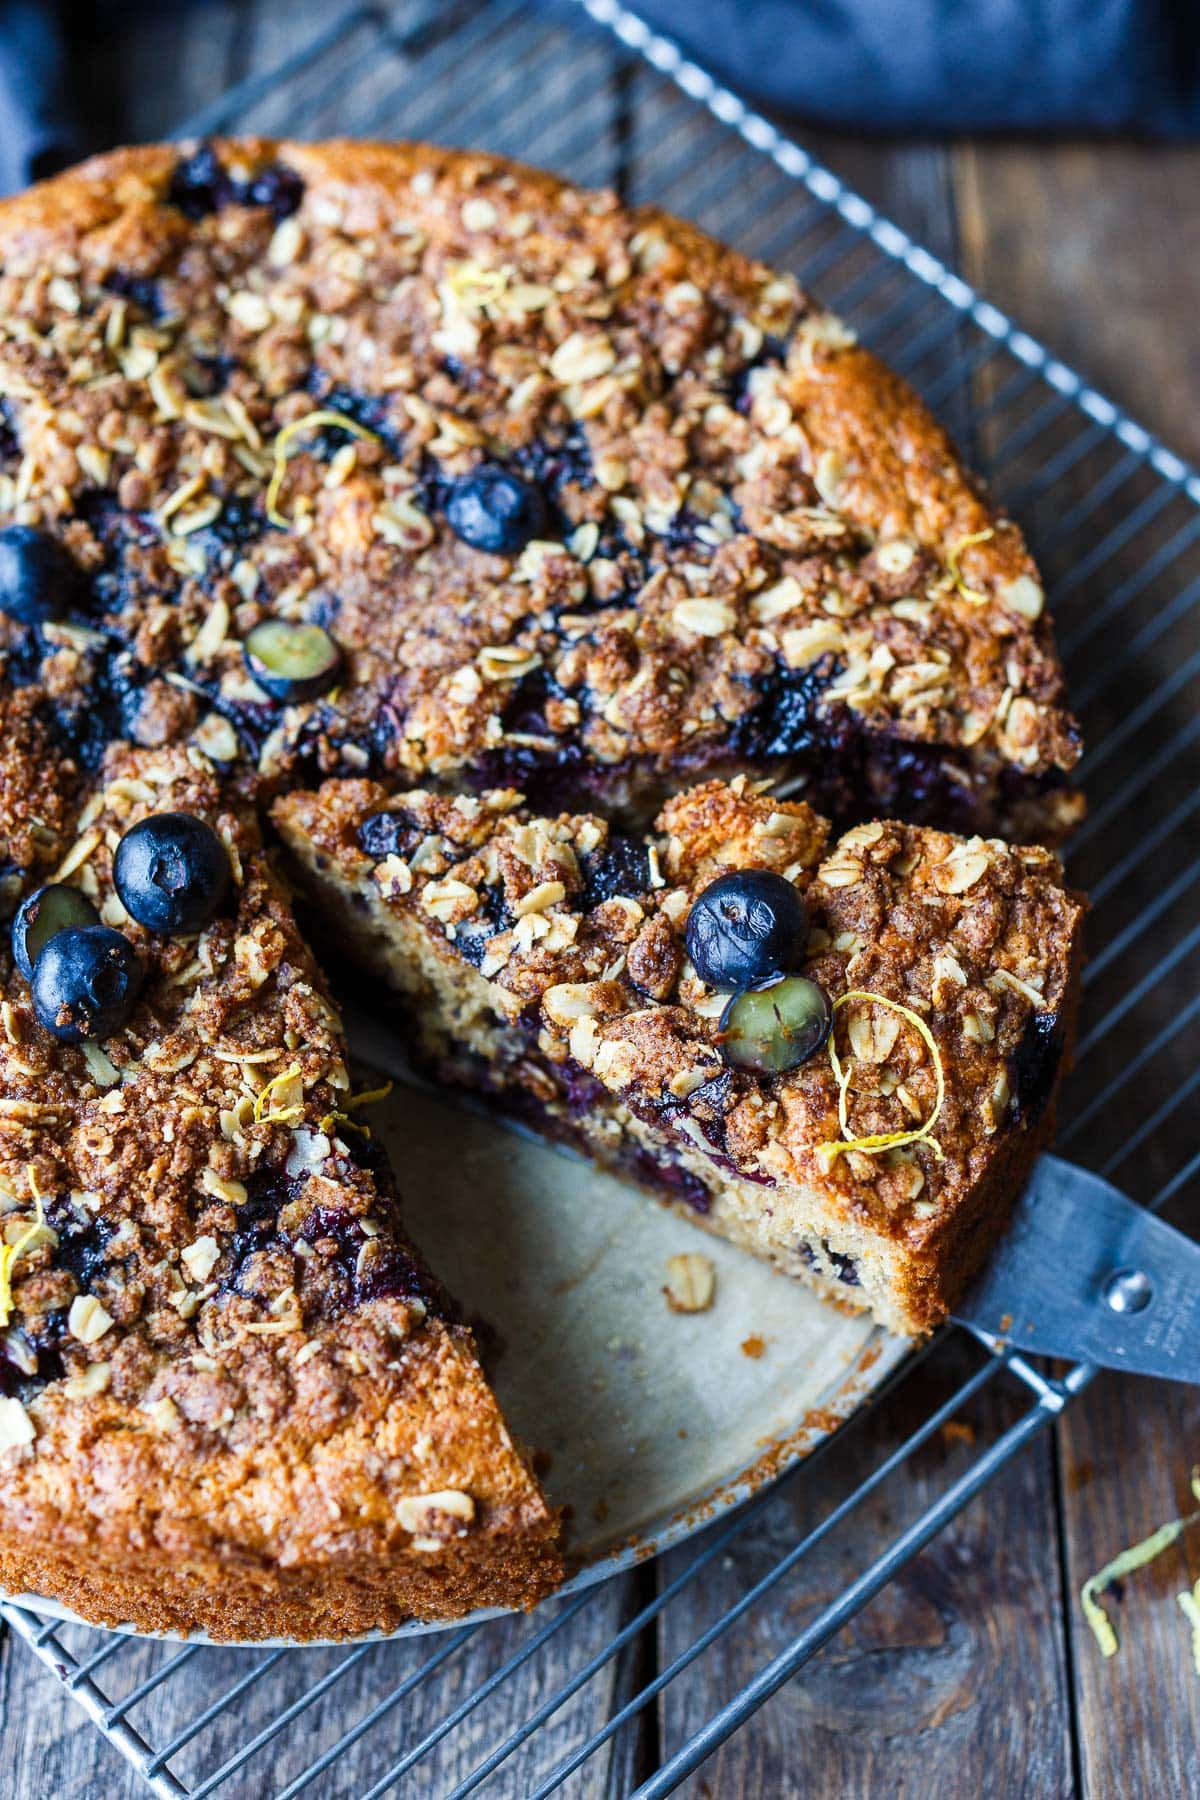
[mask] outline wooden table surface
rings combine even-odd
[[[682,1790],[726,1800],[764,1796],[1085,1796],[1099,1800],[1200,1794],[1200,1689],[1174,1595],[1200,1574],[1200,1534],[1126,1585],[1119,1607],[1122,1655],[1102,1662],[1078,1609],[1079,1582],[1125,1544],[1188,1506],[1187,1467],[1200,1453],[1200,1407],[1193,1391],[1103,1377],[853,1623]],[[1200,149],[1088,143],[868,143],[796,127],[799,139],[1183,454],[1200,461],[1200,338],[1195,319],[1200,238]],[[317,0],[294,5],[254,3],[191,10],[129,8],[79,42],[75,62],[98,142],[154,136],[329,17]],[[1,1655],[4,1791],[24,1800],[102,1794],[132,1800],[146,1789],[21,1648],[8,1640]],[[846,1566],[847,1545],[809,1559],[801,1583],[753,1633],[735,1633],[671,1690],[663,1711],[602,1770],[594,1765],[571,1793],[621,1796],[795,1631],[807,1608],[836,1591]],[[799,1484],[789,1517],[745,1534],[703,1593],[704,1621],[735,1598],[838,1495],[918,1422],[972,1355],[951,1343],[932,1357],[891,1402],[836,1444],[820,1483]],[[958,1434],[934,1442],[917,1466],[916,1480],[938,1483],[972,1451]],[[991,1388],[973,1414],[981,1438],[1013,1415],[1018,1399]],[[644,1598],[645,1572],[611,1584],[609,1629]],[[663,1660],[702,1621],[684,1608],[669,1615],[655,1653]],[[859,1514],[859,1534],[883,1533],[896,1508],[887,1487]],[[441,1794],[449,1777],[434,1757],[415,1793]],[[533,1706],[533,1668],[525,1691],[516,1677],[509,1709],[516,1720]],[[638,1670],[620,1668],[599,1704],[611,1706]],[[487,1791],[520,1800],[521,1786],[498,1782]],[[487,1645],[471,1661],[480,1676],[488,1667]]]

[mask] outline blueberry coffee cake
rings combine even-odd
[[[1068,778],[1079,755],[1038,576],[1016,526],[991,505],[919,402],[793,283],[671,219],[494,159],[422,146],[235,141],[117,151],[0,204],[0,1363],[0,1584],[58,1596],[89,1617],[242,1637],[339,1635],[489,1604],[530,1605],[558,1578],[557,1523],[503,1423],[462,1323],[403,1235],[392,1186],[348,1077],[338,1016],[270,861],[275,830],[359,949],[403,991],[425,1057],[671,1197],[689,1215],[907,1331],[926,1327],[996,1232],[1049,1122],[1077,955],[1078,911],[1048,850],[1008,850],[993,834],[1053,845],[1081,810]]]
[[[341,944],[403,995],[417,1052],[440,1078],[475,1085],[503,1108],[629,1175],[694,1220],[901,1332],[919,1333],[940,1320],[997,1237],[1052,1126],[1056,1089],[1074,1006],[1083,909],[1050,851],[877,821],[835,838],[805,803],[780,802],[741,779],[701,785],[668,801],[653,833],[632,837],[595,815],[535,815],[512,789],[449,798],[424,789],[393,796],[370,780],[337,780],[277,799],[273,817]]]

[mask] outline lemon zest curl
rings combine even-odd
[[[910,1008],[885,996],[865,990],[850,990],[833,1001],[834,1016],[842,1007],[855,1002],[868,1002],[880,1005],[898,1014],[916,1029],[930,1052],[936,1080],[936,1096],[933,1110],[921,1126],[908,1130],[881,1133],[858,1137],[852,1135],[849,1122],[849,1083],[853,1068],[851,1060],[843,1067],[837,1053],[834,1031],[830,1031],[828,1045],[831,1067],[839,1090],[838,1111],[841,1139],[821,1143],[816,1148],[832,1162],[840,1155],[853,1150],[874,1156],[888,1149],[923,1142],[927,1143],[938,1161],[944,1160],[943,1148],[932,1133],[943,1106],[945,1095],[944,1071],[940,1052],[931,1031],[923,1019]]]
[[[273,470],[265,497],[266,516],[271,523],[283,529],[289,529],[293,521],[279,510],[279,500],[289,461],[289,445],[300,433],[321,427],[336,427],[361,440],[378,443],[382,441],[378,435],[348,416],[330,409],[317,409],[286,425],[278,432],[272,442]]]
[[[0,1328],[7,1326],[13,1307],[11,1279],[17,1261],[38,1235],[45,1223],[42,1197],[32,1167],[28,1172],[31,1193],[35,1203],[35,1218],[14,1244],[0,1244]]]
[[[1177,1600],[1191,1628],[1191,1640],[1193,1667],[1200,1676],[1200,1581],[1196,1582],[1191,1591],[1185,1590],[1177,1595]]]
[[[301,1102],[276,1108],[272,1096],[281,1085],[300,1078],[302,1073],[300,1064],[296,1062],[269,1080],[259,1091],[254,1100],[253,1115],[255,1123],[282,1124],[291,1123],[303,1116],[304,1107]]]
[[[348,1097],[345,1102],[346,1111],[353,1111],[363,1106],[371,1105],[386,1098],[393,1090],[395,1083],[389,1079],[378,1087],[361,1091]]]
[[[1082,1611],[1104,1657],[1110,1658],[1117,1654],[1120,1643],[1111,1620],[1097,1597],[1114,1582],[1147,1565],[1173,1544],[1189,1528],[1200,1521],[1200,1509],[1180,1518],[1167,1522],[1144,1539],[1121,1552],[1084,1583],[1080,1592]],[[1185,1593],[1177,1596],[1192,1629],[1193,1660],[1200,1674],[1200,1605],[1194,1595]],[[1190,1484],[1192,1494],[1200,1503],[1200,1466],[1192,1470]]]
[[[954,544],[947,556],[947,568],[955,588],[962,598],[972,604],[979,605],[986,604],[988,597],[986,593],[969,585],[962,573],[959,560],[963,551],[993,538],[996,534],[991,526],[978,532],[968,534]]]

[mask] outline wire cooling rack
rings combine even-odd
[[[1092,810],[1070,847],[1070,872],[1094,899],[1083,1029],[1058,1143],[1154,1207],[1181,1197],[1200,1166],[1192,1114],[1200,1084],[1200,633],[1200,477],[951,272],[613,0],[571,0],[551,10],[507,0],[448,5],[414,3],[353,9],[267,77],[241,84],[179,134],[236,128],[304,135],[426,136],[512,154],[681,213],[752,253],[794,270],[924,393],[1028,530],[1049,582],[1075,703],[1089,746],[1083,772]],[[633,1578],[617,1608],[609,1583],[541,1608],[535,1617],[466,1627],[404,1643],[307,1650],[234,1650],[162,1644],[52,1622],[5,1604],[5,1619],[159,1795],[430,1795],[668,1794],[798,1670],[1090,1381],[1087,1366],[1051,1377],[1021,1358],[975,1349],[908,1436],[794,1543],[787,1504],[832,1446],[736,1516]],[[792,1604],[810,1552],[840,1531],[849,1533],[848,1581],[770,1661],[755,1653],[755,1619]],[[968,1417],[985,1389],[1011,1390],[1004,1429],[946,1473],[931,1503],[903,1510],[914,1464],[946,1425]],[[710,1718],[695,1719],[679,1677],[722,1643],[749,1677]],[[729,1610],[703,1611],[706,1580],[753,1537],[756,1576]],[[881,1548],[852,1535],[856,1514],[887,1483],[895,1532]],[[511,1680],[519,1671],[532,1713],[516,1715]]]

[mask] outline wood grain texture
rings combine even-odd
[[[964,146],[955,161],[966,275],[1187,456],[1200,454],[1200,419],[1196,405],[1200,360],[1195,331],[1195,252],[1200,241],[1199,152],[1127,146],[1035,148]],[[1109,1604],[1121,1637],[1121,1655],[1106,1663],[1082,1619],[1077,1593],[1083,1580],[1126,1546],[1193,1505],[1186,1482],[1196,1454],[1199,1407],[1195,1390],[1107,1376],[1099,1379],[1065,1417],[1059,1430],[1060,1499],[1081,1786],[1088,1800],[1196,1792],[1200,1694],[1186,1626],[1174,1596],[1200,1574],[1200,1540],[1192,1537],[1127,1582]],[[1194,1069],[1195,1045],[1187,1033],[1137,1081],[1119,1091],[1089,1134],[1088,1157],[1120,1143],[1144,1118],[1155,1097]],[[1140,1198],[1149,1199],[1179,1157],[1168,1144],[1196,1134],[1187,1118],[1168,1121],[1112,1173]],[[1160,894],[1175,868],[1155,857],[1103,904],[1105,935]],[[1196,645],[1194,624],[1184,642],[1169,637],[1153,648],[1136,677],[1140,692],[1169,675],[1174,658]],[[1149,1003],[1165,1027],[1191,992],[1170,982]],[[1107,709],[1084,721],[1094,742],[1122,713],[1120,682]],[[1120,621],[1097,647],[1097,660],[1122,670]],[[1105,1075],[1118,1073],[1125,1052],[1120,1033],[1098,1053]],[[1149,829],[1179,795],[1146,794],[1144,822]],[[1196,1230],[1195,1200],[1182,1195],[1170,1217],[1184,1229]],[[1178,864],[1196,851],[1194,826],[1174,848]],[[1136,540],[1126,553],[1132,573],[1148,545]],[[1083,879],[1102,880],[1104,864],[1093,857]],[[1078,621],[1088,600],[1079,594],[1069,609]],[[1117,969],[1113,985],[1123,987],[1129,977]],[[1134,944],[1132,958],[1154,953]]]
[[[1072,1792],[1069,1712],[1049,1442],[1045,1439],[1011,1465],[987,1491],[698,1772],[682,1792],[710,1800],[832,1800],[833,1796],[1005,1795],[1050,1800]],[[753,1627],[732,1631],[666,1695],[661,1725],[664,1752],[670,1754],[853,1578],[1029,1401],[1005,1377],[982,1395],[839,1528],[755,1614]],[[962,1340],[951,1340],[774,1503],[761,1528],[745,1534],[697,1592],[668,1610],[659,1642],[665,1665],[911,1433],[979,1359]],[[687,1545],[664,1560],[661,1578],[668,1581],[689,1555]]]
[[[1200,149],[1108,144],[971,144],[957,151],[955,169],[964,274],[979,279],[989,297],[1187,456],[1200,458],[1200,342],[1195,331],[1195,272],[1200,251]]]

